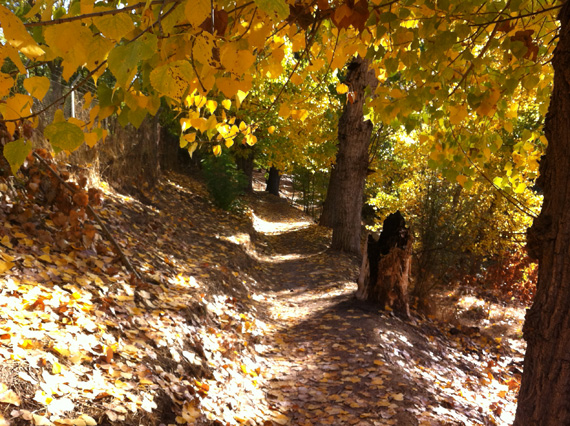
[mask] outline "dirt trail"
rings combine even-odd
[[[267,262],[264,267],[271,286],[267,292],[275,325],[264,356],[270,379],[265,388],[268,398],[276,409],[287,414],[290,425],[403,425],[466,425],[509,424],[514,408],[512,394],[510,400],[502,398],[509,372],[501,362],[502,349],[498,345],[494,353],[487,349],[488,340],[480,336],[451,336],[443,332],[431,321],[416,319],[409,324],[375,307],[357,303],[354,297],[358,267],[357,260],[346,255],[327,251],[329,231],[315,225],[311,220],[281,201],[265,196],[251,202],[254,226],[259,235],[258,256]]]
[[[245,425],[249,426],[390,425],[510,425],[520,371],[520,335],[498,337],[488,332],[493,327],[500,329],[506,320],[493,324],[487,307],[472,312],[487,315],[478,334],[415,316],[411,322],[403,322],[389,313],[354,301],[359,262],[355,257],[328,251],[331,233],[282,199],[258,192],[246,200],[250,208],[238,214],[220,211],[211,204],[205,185],[187,175],[167,174],[153,193],[145,194],[145,202],[109,191],[99,212],[145,280],[135,280],[124,270],[105,239],[89,250],[55,245],[60,232],[49,224],[50,210],[33,217],[40,234],[26,230],[8,203],[0,204],[0,316],[0,397],[4,386],[14,394],[10,402],[0,398],[0,425],[5,418],[12,426],[29,425],[31,413],[39,413],[43,425],[59,418],[71,421],[87,414],[101,425]],[[39,398],[40,393],[48,391],[57,398]],[[511,321],[511,329],[520,329],[520,322]],[[53,239],[49,245],[40,235]],[[27,205],[29,212],[38,207]]]

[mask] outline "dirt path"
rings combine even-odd
[[[264,355],[270,380],[265,387],[267,397],[276,409],[286,414],[289,425],[403,425],[466,425],[509,424],[513,409],[513,391],[506,399],[512,369],[502,362],[503,354],[509,359],[511,349],[490,343],[486,337],[465,335],[451,336],[443,332],[432,322],[419,319],[406,323],[372,306],[361,305],[354,300],[358,262],[352,257],[326,251],[329,237],[328,232],[282,202],[260,197],[252,205],[255,230],[260,234],[259,257],[266,262],[266,271],[272,286],[267,291],[275,326]]]
[[[109,190],[100,213],[144,279],[136,280],[125,271],[105,239],[88,248],[59,247],[60,232],[48,222],[50,210],[33,216],[34,226],[26,229],[7,203],[0,204],[0,342],[0,424],[26,426],[32,423],[85,424],[81,417],[87,415],[99,425],[227,425],[234,426],[403,425],[511,425],[521,365],[520,320],[511,321],[507,315],[493,317],[487,304],[471,311],[481,316],[480,333],[461,329],[458,324],[437,323],[417,316],[409,323],[354,300],[358,262],[354,257],[328,251],[330,233],[283,200],[258,192],[247,200],[252,209],[236,214],[214,208],[202,183],[186,175],[168,174],[153,193],[145,194],[145,203]],[[483,302],[471,295],[471,306]],[[447,305],[456,306],[463,301],[452,300]],[[39,207],[27,205],[29,212]]]

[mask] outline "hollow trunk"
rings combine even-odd
[[[321,225],[332,227],[333,231],[332,244],[331,249],[360,254],[361,213],[363,201],[363,194],[368,165],[368,152],[373,126],[371,122],[364,119],[363,107],[368,94],[367,89],[373,92],[377,85],[377,81],[374,71],[368,68],[368,61],[355,57],[349,65],[346,83],[350,89],[348,99],[338,125],[338,134],[339,146],[335,165],[332,171],[328,190],[320,222]]]
[[[365,249],[360,274],[358,281],[357,299],[378,304],[384,310],[387,304],[395,313],[404,318],[409,318],[408,285],[411,262],[412,236],[405,224],[405,221],[399,211],[388,216],[384,222],[382,232],[377,242],[370,234]]]
[[[570,306],[570,86],[570,24],[570,7],[568,2],[563,5],[558,18],[561,24],[559,41],[553,55],[554,77],[553,91],[548,113],[545,122],[545,130],[548,146],[540,165],[540,177],[537,183],[544,191],[544,199],[542,211],[528,232],[528,253],[539,260],[539,266],[537,290],[533,305],[527,313],[523,331],[524,337],[527,342],[527,348],[515,422],[515,426],[539,425],[544,426],[570,425]]]
[[[280,181],[281,177],[279,172],[276,168],[272,166],[269,171],[269,176],[268,174],[267,182],[266,191],[278,197],[279,197],[279,191]]]

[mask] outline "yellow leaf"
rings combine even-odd
[[[236,95],[241,86],[240,87],[240,82],[230,78],[223,77],[216,80],[216,86],[226,97],[230,98]]]
[[[43,1],[36,1],[34,5],[28,12],[25,16],[25,18],[30,18],[37,14],[41,11],[41,7],[44,5]]]
[[[1,57],[5,57],[10,58],[17,68],[20,73],[25,75],[27,73],[26,68],[23,63],[20,57],[18,50],[8,44],[4,45],[0,44],[0,53]]]
[[[404,397],[402,393],[397,393],[399,394],[393,394],[391,395],[393,400],[398,401],[403,401],[403,400]]]
[[[291,82],[297,86],[303,83],[303,78],[296,73],[292,73],[294,74],[291,77]]]
[[[0,274],[2,274],[13,267],[14,267],[14,263],[9,261],[0,260]]]
[[[269,134],[273,134],[275,130],[275,126],[269,126],[268,129],[267,128]]]
[[[206,104],[206,109],[212,114],[213,114],[217,107],[217,102],[213,100],[208,100]]]
[[[135,28],[132,19],[129,14],[121,13],[114,15],[109,15],[93,18],[94,25],[107,37],[118,42],[127,34]]]
[[[34,414],[33,415],[33,424],[36,426],[52,426],[53,424],[48,418],[40,415]]]
[[[193,27],[197,27],[210,15],[211,11],[211,5],[210,0],[187,0],[185,7],[185,16],[188,21]]]
[[[21,402],[20,397],[12,390],[7,388],[7,387],[4,383],[0,383],[0,403],[2,403],[14,405],[19,406]]]
[[[193,152],[197,149],[198,143],[194,142],[188,149],[189,154],[192,159],[192,156]]]
[[[213,147],[213,151],[214,155],[218,156],[221,155],[222,150],[221,145],[218,144]]]
[[[52,366],[52,373],[53,375],[60,374],[62,369],[62,367],[60,363],[54,362]]]
[[[91,148],[93,148],[97,143],[99,139],[99,138],[98,134],[94,132],[89,132],[91,133],[85,133],[85,141],[87,145]]]
[[[33,102],[32,98],[28,95],[16,94],[14,96],[7,99],[4,104],[0,103],[0,112],[5,120],[13,120],[28,116],[31,114],[31,109]],[[9,133],[14,133],[15,129],[15,124],[12,122],[6,122]]]
[[[3,98],[8,95],[15,82],[13,78],[10,75],[3,73],[0,72],[0,98]]]
[[[190,120],[191,126],[204,133],[207,129],[207,120],[201,117],[197,118],[194,118]]]
[[[179,60],[155,68],[150,74],[150,80],[152,85],[157,91],[174,99],[179,99],[186,91],[188,86],[188,82],[192,80],[194,76],[194,73],[190,64],[188,61]]]
[[[239,50],[237,44],[231,43],[227,43],[222,47],[220,55],[220,61],[222,65],[226,70],[239,76],[243,75],[255,62],[255,56],[248,50]]]
[[[247,135],[246,136],[246,143],[251,146],[253,146],[257,141],[257,139],[255,135],[249,134]]]
[[[286,415],[282,414],[278,414],[272,418],[273,421],[281,425],[286,425],[288,422],[289,424],[289,419]]]
[[[0,426],[10,426],[10,422],[9,424],[8,422],[2,414],[0,414]]]
[[[199,94],[198,94],[194,96],[193,97],[193,104],[197,107],[195,108],[200,109],[207,104],[207,97]]]
[[[449,111],[449,115],[451,124],[456,125],[460,124],[468,114],[467,108],[465,106],[461,105],[456,105],[458,106],[450,106]]]
[[[520,194],[524,192],[526,188],[526,184],[525,183],[521,183],[515,188],[514,192],[518,194]],[[500,341],[501,340],[497,341],[500,342]]]
[[[456,178],[457,182],[463,187],[468,179],[468,177],[463,175],[458,175]]]
[[[236,94],[236,102],[238,109],[239,107],[239,106],[243,101],[247,95],[247,92],[241,91],[243,90],[238,90]]]
[[[342,83],[338,83],[336,87],[337,93],[340,94],[344,94],[348,92],[348,86]]]
[[[208,119],[206,123],[206,130],[211,130],[215,128],[216,128],[218,123],[215,115],[211,115]]]
[[[192,143],[194,142],[196,138],[196,133],[194,132],[193,132],[183,135],[183,140],[185,141],[184,146],[181,139],[181,142],[180,147],[183,148],[190,143]]]
[[[283,118],[288,118],[290,114],[291,113],[289,108],[286,104],[282,104],[280,107],[279,112],[279,116]]]
[[[223,107],[227,110],[229,110],[231,107],[231,100],[227,99],[224,99],[222,102]]]
[[[485,98],[476,110],[479,115],[483,116],[487,116],[489,117],[493,115],[496,108],[497,103],[500,98],[501,94],[499,90],[495,89],[491,89],[487,94]]]
[[[34,40],[27,31],[22,21],[7,8],[4,6],[0,5],[0,25],[2,28],[4,37],[8,43],[30,59],[33,59],[43,55],[45,53]]]
[[[94,4],[94,0],[81,0],[80,5],[81,14],[83,14],[92,13],[93,11]]]
[[[1,244],[9,248],[13,248],[13,245],[11,244],[10,239],[8,235],[6,235],[0,240],[0,244]]]

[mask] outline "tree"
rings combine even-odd
[[[332,170],[327,195],[320,224],[333,228],[332,249],[346,251],[356,254],[360,254],[361,224],[361,216],[364,186],[368,165],[368,150],[370,143],[373,126],[372,121],[364,119],[364,106],[371,93],[376,89],[377,81],[374,71],[369,69],[369,62],[359,57],[355,57],[349,64],[346,82],[350,90],[346,104],[338,126],[338,133],[339,147],[335,164]]]
[[[269,170],[267,180],[266,191],[273,195],[279,197],[279,189],[281,176],[278,169],[273,166]]]
[[[335,73],[357,55],[374,70],[379,83],[362,113],[372,122],[405,129],[410,137],[431,145],[430,166],[439,168],[445,178],[468,188],[479,170],[486,171],[494,154],[503,144],[501,129],[511,132],[519,112],[518,105],[532,99],[541,115],[546,113],[552,81],[549,61],[558,29],[553,15],[561,4],[544,6],[539,1],[387,1],[377,0],[339,1],[246,0],[228,1],[188,0],[103,3],[38,0],[34,2],[4,2],[0,7],[0,22],[3,32],[2,59],[12,70],[0,70],[0,114],[12,139],[2,149],[14,172],[23,164],[32,147],[25,128],[36,125],[38,111],[32,111],[34,99],[43,100],[51,82],[41,75],[33,76],[28,71],[54,60],[61,61],[63,79],[69,82],[82,75],[72,89],[92,82],[97,90],[84,96],[88,106],[95,97],[100,102],[90,111],[89,122],[65,117],[57,110],[54,120],[43,133],[57,152],[72,152],[84,143],[93,146],[106,135],[100,123],[114,113],[121,122],[139,125],[147,114],[156,115],[162,98],[180,114],[181,127],[180,146],[192,152],[202,143],[218,155],[239,140],[254,145],[261,122],[238,120],[238,110],[246,106],[255,78],[276,80],[285,89],[276,91],[268,109],[279,108],[279,116],[303,122],[308,116],[307,109],[296,106],[308,96],[301,90],[285,105],[279,101],[286,88]],[[567,86],[561,75],[566,64],[567,12],[561,14],[563,36],[556,54],[557,82],[547,129],[551,145],[544,168],[545,208],[531,235],[531,246],[541,261],[539,294],[525,331],[529,339],[528,366],[521,393],[524,404],[517,421],[522,425],[527,412],[544,424],[555,424],[568,415],[551,392],[556,386],[545,387],[546,349],[551,349],[556,382],[564,390],[565,370],[558,350],[564,349],[567,309],[561,310],[566,299],[567,217],[564,202],[568,167],[564,144],[569,140],[565,123]],[[539,135],[527,131],[513,147],[512,166],[489,176],[493,182],[498,178],[514,191],[527,191],[520,172],[537,162]],[[342,199],[335,227],[346,227],[334,237],[333,246],[357,252],[357,228],[349,199]],[[355,159],[356,169],[361,170],[360,155],[339,153],[339,170],[343,155]],[[355,90],[355,105],[364,93]],[[361,198],[351,200],[361,206]],[[64,102],[66,93],[55,104]]]
[[[387,303],[396,313],[407,320],[410,315],[409,308],[408,287],[410,272],[412,245],[413,238],[409,229],[405,225],[405,220],[398,210],[397,212],[389,215],[384,221],[382,231],[377,241],[369,234],[358,280],[358,289],[356,295],[357,299],[376,303],[383,309]]]
[[[549,145],[540,166],[541,177],[537,183],[544,190],[544,202],[542,211],[528,232],[528,245],[530,253],[539,260],[539,269],[537,289],[533,305],[527,314],[523,330],[527,343],[522,380],[516,417],[514,425],[521,426],[538,424],[548,426],[570,424],[570,410],[567,405],[570,394],[570,377],[567,366],[567,355],[570,350],[568,335],[570,331],[570,282],[568,278],[570,271],[570,204],[567,190],[570,186],[570,155],[568,148],[570,141],[570,126],[568,119],[570,108],[570,82],[567,77],[567,71],[570,66],[570,3],[565,2],[558,16],[560,23],[560,37],[553,57],[554,83],[550,106],[546,117],[545,130]]]

